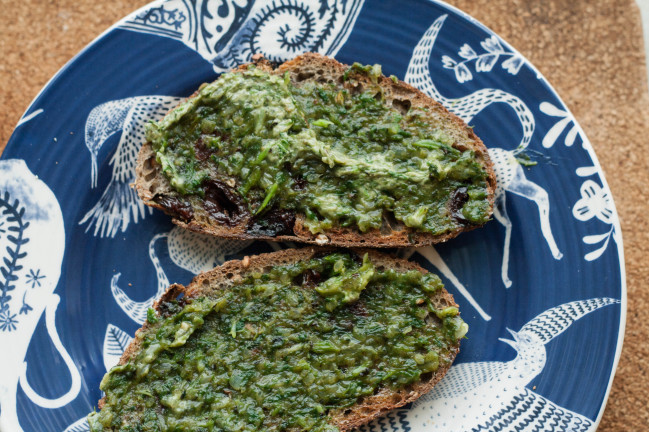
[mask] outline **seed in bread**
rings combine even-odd
[[[155,309],[121,359],[100,383],[105,396],[99,403],[100,411],[89,415],[90,431],[117,431],[136,430],[345,431],[359,426],[388,411],[412,401],[431,389],[447,371],[459,350],[459,341],[468,331],[451,296],[445,291],[439,278],[408,262],[369,250],[304,249],[283,251],[231,262],[196,277],[187,288],[174,284],[155,305]]]
[[[172,215],[176,223],[192,230],[225,237],[289,240],[330,245],[390,247],[438,243],[486,223],[492,211],[495,176],[485,146],[467,125],[436,102],[405,83],[381,76],[380,67],[346,66],[318,54],[305,54],[274,69],[261,58],[203,86],[159,122],[148,126],[147,140],[139,155],[136,186],[143,201]]]

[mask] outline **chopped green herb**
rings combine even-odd
[[[223,74],[218,80],[203,87],[196,96],[187,100],[159,122],[148,125],[147,136],[172,187],[182,195],[203,197],[206,184],[225,178],[238,187],[232,191],[240,196],[253,219],[272,207],[307,215],[305,226],[314,234],[324,232],[333,227],[354,227],[363,232],[380,229],[386,214],[419,231],[439,235],[455,230],[464,225],[485,223],[490,215],[486,198],[487,174],[471,150],[462,151],[453,147],[454,141],[424,108],[414,107],[404,114],[384,101],[380,87],[370,85],[358,94],[353,94],[342,84],[305,81],[296,86],[284,75],[271,75],[254,67],[244,72]],[[381,75],[381,67],[355,63],[349,69],[376,79]],[[449,201],[459,188],[466,188],[470,197],[458,210]],[[459,210],[465,218],[456,218]]]
[[[329,411],[355,405],[360,398],[374,394],[380,388],[401,389],[450,363],[460,338],[466,334],[467,326],[459,317],[455,308],[435,309],[428,297],[443,286],[438,276],[418,272],[377,268],[366,255],[361,263],[351,253],[341,252],[296,263],[272,267],[263,274],[252,274],[229,286],[181,304],[175,301],[164,303],[165,313],[139,333],[140,348],[127,362],[110,370],[100,385],[105,394],[105,403],[101,411],[91,413],[88,418],[91,431],[242,431],[297,431],[334,432],[339,430],[329,423]]]

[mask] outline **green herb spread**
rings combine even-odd
[[[344,85],[305,81],[295,86],[287,76],[272,75],[253,67],[244,72],[223,74],[218,80],[201,88],[195,97],[189,99],[158,123],[148,125],[147,135],[165,174],[176,191],[183,195],[205,196],[205,182],[217,180],[232,187],[253,218],[273,208],[293,211],[306,215],[306,225],[314,234],[335,227],[353,227],[363,232],[380,227],[386,212],[409,227],[436,235],[443,234],[466,224],[483,224],[488,220],[487,175],[472,150],[460,151],[452,146],[453,142],[443,131],[432,126],[423,108],[411,108],[404,114],[384,101],[380,86],[352,94]],[[375,81],[381,67],[360,67],[356,65],[349,70],[369,74]]]
[[[374,394],[379,387],[397,389],[420,380],[451,361],[451,355],[468,329],[455,308],[436,310],[430,300],[430,295],[443,287],[438,276],[412,271],[399,272],[375,267],[366,255],[362,261],[349,253],[335,253],[294,264],[274,267],[263,274],[252,274],[233,286],[183,304],[182,300],[163,304],[164,316],[151,315],[146,329],[138,334],[141,344],[139,352],[125,364],[113,368],[102,381],[100,387],[107,394],[102,411],[91,413],[88,419],[91,431],[113,430],[118,431],[338,431],[330,422],[330,410],[352,406],[362,397]]]

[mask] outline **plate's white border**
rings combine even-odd
[[[536,73],[538,79],[544,82],[545,86],[549,89],[566,110],[583,140],[582,146],[586,150],[598,172],[599,177],[605,189],[610,190],[600,163],[590,142],[581,126],[563,100],[542,73],[523,55],[495,32],[470,15],[456,7],[441,0],[428,0],[429,2],[438,4],[459,15],[488,33],[498,36],[503,43],[513,52],[521,57],[529,68]],[[619,236],[616,242],[620,265],[621,287],[621,311],[618,338],[613,365],[605,394],[596,419],[594,423],[598,427],[605,409],[621,354],[626,323],[627,303],[627,289],[623,242],[623,235],[616,206],[613,200],[614,216],[614,227]],[[105,36],[119,27],[122,23],[148,9],[164,4],[167,0],[156,0],[144,6],[129,14],[112,25],[95,38],[60,68],[41,89],[29,105],[15,127],[14,132],[22,124],[22,120],[32,108],[34,104],[53,81],[59,78],[76,60]]]

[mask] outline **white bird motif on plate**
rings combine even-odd
[[[85,129],[85,143],[91,155],[91,187],[97,187],[98,170],[97,159],[99,150],[113,134],[121,131],[120,139],[116,149],[110,160],[112,171],[110,182],[95,205],[83,217],[79,224],[87,223],[86,232],[92,230],[93,235],[103,237],[114,237],[120,230],[124,233],[131,222],[135,223],[146,216],[147,208],[137,196],[136,191],[129,185],[135,181],[135,169],[138,153],[145,140],[145,126],[148,122],[162,119],[168,110],[180,102],[182,98],[167,96],[138,96],[125,99],[110,101],[95,107],[88,116]]]
[[[443,15],[436,19],[424,34],[415,48],[407,70],[405,81],[418,88],[441,103],[451,111],[468,123],[478,114],[494,103],[504,103],[513,109],[523,129],[523,136],[517,147],[513,150],[492,147],[488,149],[497,177],[497,188],[495,192],[494,217],[505,227],[505,234],[501,274],[504,285],[508,288],[513,284],[508,275],[512,223],[506,211],[506,190],[535,202],[538,207],[542,233],[547,242],[553,257],[558,260],[563,256],[557,246],[551,230],[549,217],[550,207],[548,194],[543,188],[527,179],[523,168],[518,162],[516,156],[526,149],[531,142],[535,127],[534,116],[522,100],[516,96],[499,89],[483,88],[461,98],[449,98],[442,95],[432,81],[429,64],[434,43],[448,15]]]
[[[454,365],[443,379],[428,393],[415,402],[411,410],[398,410],[361,430],[376,431],[388,424],[392,424],[394,431],[419,431],[433,429],[448,432],[484,431],[520,432],[545,431],[585,432],[593,430],[594,422],[582,415],[562,407],[526,387],[535,378],[543,372],[547,359],[546,344],[568,329],[572,323],[586,315],[608,305],[619,304],[619,300],[608,298],[596,298],[563,304],[545,311],[524,325],[518,332],[508,329],[513,339],[498,339],[514,348],[517,357],[507,362],[471,362]]]

